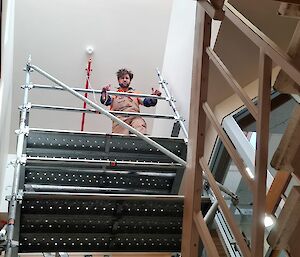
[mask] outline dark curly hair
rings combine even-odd
[[[116,73],[118,79],[127,74],[129,75],[131,81],[133,77],[133,73],[131,71],[124,68],[121,69],[119,69]]]

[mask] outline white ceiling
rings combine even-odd
[[[22,69],[25,65],[28,55],[31,54],[33,63],[72,87],[85,87],[85,70],[88,59],[86,47],[91,45],[94,49],[92,67],[91,84],[94,89],[99,89],[104,85],[109,83],[117,87],[117,81],[114,73],[120,68],[126,67],[132,70],[135,74],[132,85],[142,92],[150,93],[152,87],[158,87],[158,81],[155,71],[156,66],[161,68],[167,36],[172,0],[88,0],[16,0],[14,67],[14,93],[11,132],[18,127],[18,115],[17,106],[21,104],[23,93],[19,86],[24,83],[25,75]],[[60,112],[31,110],[30,127],[56,128],[80,130],[81,114]],[[82,107],[82,103],[78,100],[61,92],[48,91],[35,89],[30,92],[30,102],[44,104]],[[100,118],[100,115],[86,115],[86,131],[110,132],[111,122],[106,118]],[[32,83],[52,84],[33,71],[32,76]],[[15,135],[11,134],[10,152],[14,152],[15,146]],[[142,109],[146,112],[154,112],[154,110]],[[88,98],[93,99],[93,94]],[[152,124],[149,122],[150,130]]]

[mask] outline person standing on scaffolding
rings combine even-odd
[[[101,103],[107,106],[110,105],[110,110],[115,111],[132,112],[139,113],[140,111],[139,104],[147,107],[155,106],[157,103],[157,99],[149,97],[143,98],[118,95],[112,97],[108,95],[107,91],[111,89],[110,85],[103,87],[100,99]],[[133,78],[133,73],[126,69],[121,69],[116,72],[119,85],[117,92],[137,93],[130,85]],[[118,115],[117,117],[143,134],[147,134],[147,126],[145,121],[142,117],[138,116],[124,116]],[[112,132],[120,134],[129,134],[129,130],[123,127],[117,123],[113,121],[112,128]],[[157,89],[152,89],[152,95],[160,96],[161,92]]]

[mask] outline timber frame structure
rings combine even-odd
[[[199,236],[208,256],[219,256],[215,245],[200,210],[203,174],[207,176],[211,188],[234,236],[242,255],[246,257],[264,257],[264,238],[265,234],[264,222],[265,214],[270,212],[270,206],[275,206],[281,197],[279,193],[266,196],[266,186],[270,105],[272,63],[278,65],[296,84],[300,85],[300,68],[295,66],[295,62],[274,43],[244,17],[232,6],[222,0],[201,1],[197,1],[194,49],[194,55],[191,96],[190,114],[189,139],[187,158],[187,164],[184,183],[184,196],[185,194],[182,245],[182,257],[198,257],[198,248]],[[209,62],[210,58],[235,92],[241,99],[255,120],[257,134],[255,164],[255,177],[251,178],[248,173],[244,162],[217,120],[207,101],[209,69]],[[253,195],[253,217],[251,242],[251,248],[248,247],[220,191],[204,157],[205,148],[206,121],[207,117],[212,124]],[[259,62],[259,86],[257,107],[251,100],[210,46],[212,20],[228,19],[260,49]],[[285,184],[288,175],[284,175]]]

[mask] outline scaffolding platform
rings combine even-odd
[[[176,163],[164,154],[134,135],[128,135],[90,134],[82,132],[55,131],[34,129],[30,129],[26,142],[26,160],[24,186],[25,191],[37,191],[41,192],[45,191],[101,193],[126,193],[155,194],[177,194],[178,192],[184,169],[181,164]],[[183,140],[166,138],[151,138],[155,141],[162,145],[181,158],[186,159],[186,145]]]
[[[184,170],[183,165],[177,163],[163,153],[134,135],[122,135],[39,129],[29,129],[24,142],[24,164],[21,168],[20,189],[23,193],[22,200],[18,213],[19,231],[19,247],[18,252],[53,252],[58,251],[72,252],[89,251],[104,252],[139,251],[153,252],[157,251],[166,252],[180,252],[181,244],[183,205],[183,196],[178,195],[179,188]],[[182,159],[186,159],[186,145],[184,140],[176,138],[152,138],[152,139]],[[211,204],[209,198],[203,198],[202,211],[206,212]]]

